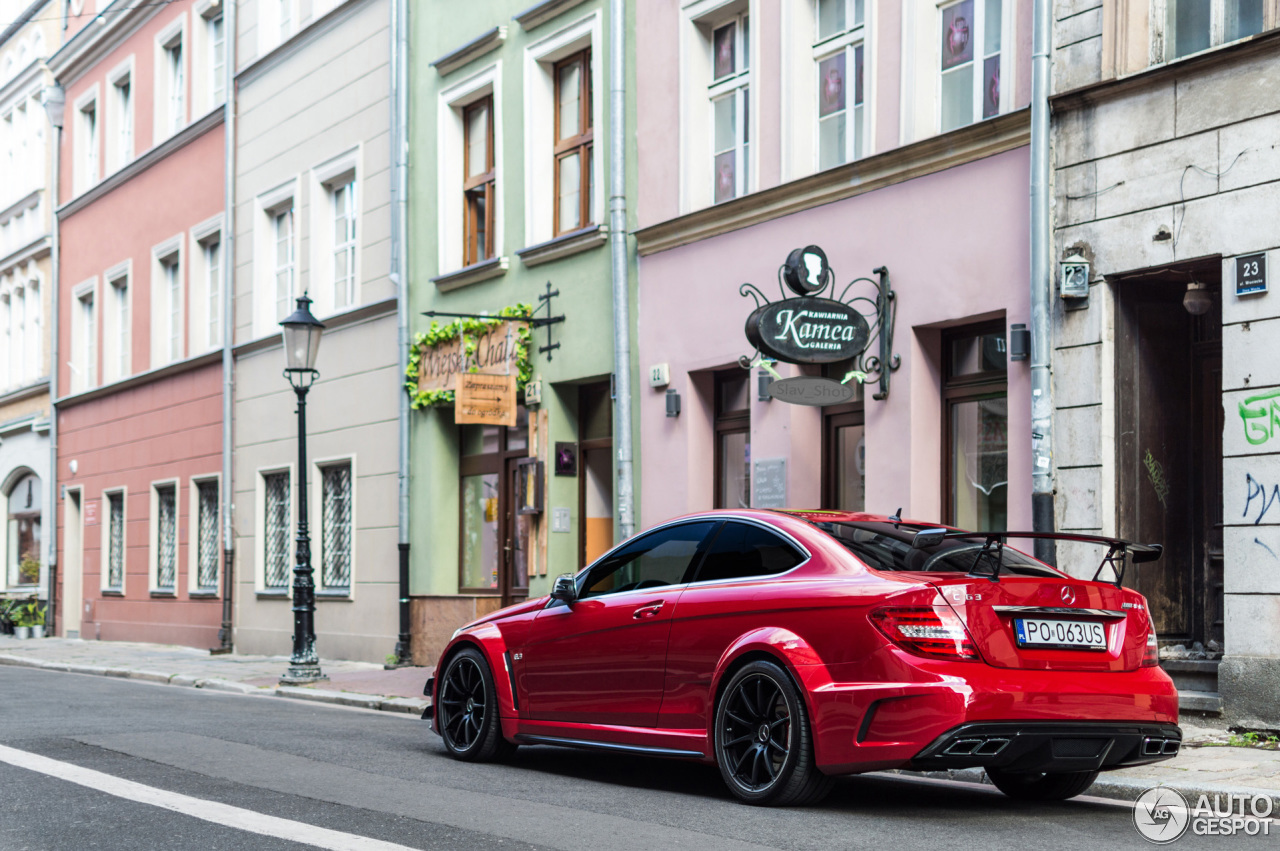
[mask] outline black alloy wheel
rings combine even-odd
[[[1043,772],[1011,772],[996,768],[988,768],[987,773],[992,783],[1006,795],[1017,800],[1032,801],[1052,801],[1069,799],[1085,792],[1095,781],[1099,772],[1093,771],[1047,773]]]
[[[502,736],[496,692],[488,664],[479,650],[468,646],[452,657],[438,686],[438,715],[439,731],[450,754],[459,760],[483,762],[505,759],[515,752],[517,746],[506,741]]]
[[[723,778],[736,797],[745,802],[762,805],[799,805],[816,803],[830,791],[832,780],[815,767],[810,727],[803,701],[786,672],[775,663],[761,660],[749,663],[736,673],[725,688],[716,713],[715,732],[716,759]]]

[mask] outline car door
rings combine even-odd
[[[640,536],[604,558],[578,579],[578,599],[571,605],[556,600],[536,616],[519,666],[528,696],[531,719],[631,726],[655,725],[664,687],[667,644],[675,602],[717,521],[698,521],[665,527]]]

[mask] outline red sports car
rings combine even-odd
[[[1100,543],[1108,548],[1093,582],[1076,579],[1006,545],[1006,539],[1032,537],[1030,533],[971,533],[876,515],[823,511],[734,510],[702,513],[667,522],[629,539],[577,575],[557,578],[552,594],[504,609],[457,630],[427,684],[433,727],[453,757],[471,761],[505,759],[522,743],[569,746],[715,763],[732,793],[747,803],[784,805],[816,802],[828,791],[833,776],[893,768],[936,769],[982,766],[995,785],[1015,799],[1065,799],[1085,791],[1100,771],[1170,759],[1181,746],[1177,692],[1158,664],[1157,647],[1144,597],[1120,585],[1125,562],[1158,559],[1160,548],[1089,536],[1047,536]]]

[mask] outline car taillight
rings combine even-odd
[[[1152,631],[1148,633],[1144,654],[1140,665],[1144,667],[1158,666],[1159,662],[1159,657],[1157,640],[1155,632]]]
[[[944,605],[932,607],[887,607],[873,611],[870,617],[875,626],[892,642],[903,649],[920,656],[953,660],[976,661],[979,657],[976,647],[963,624],[955,613]]]

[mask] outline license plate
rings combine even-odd
[[[1043,647],[1088,650],[1105,650],[1107,646],[1104,625],[1096,622],[1068,621],[1064,620],[1019,618],[1014,621],[1018,647]]]

